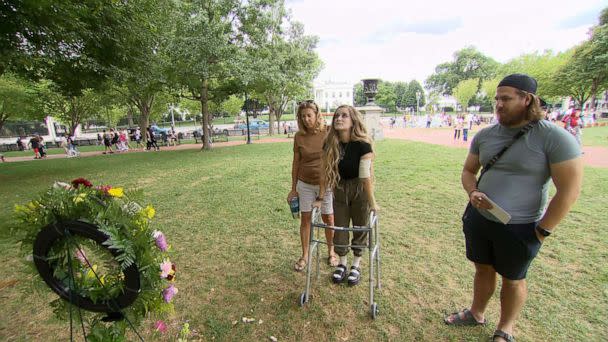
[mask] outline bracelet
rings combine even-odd
[[[535,228],[536,231],[541,235],[545,237],[547,237],[551,235],[552,231],[543,228],[539,225],[538,224]]]
[[[479,189],[477,188],[476,188],[472,190],[468,193],[469,198],[473,192],[478,191],[479,193]]]

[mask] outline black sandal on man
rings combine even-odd
[[[348,276],[348,285],[350,286],[354,286],[358,284],[360,280],[361,272],[360,268],[355,266],[352,266],[350,270],[350,272]]]
[[[503,338],[506,342],[514,342],[516,341],[513,335],[511,335],[501,330],[495,330],[493,334],[492,341],[495,342],[497,337]]]
[[[343,282],[347,275],[346,271],[347,267],[343,264],[339,264],[336,268],[332,275],[332,281],[337,284]]]

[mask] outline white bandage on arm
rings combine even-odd
[[[359,178],[363,179],[372,177],[371,176],[371,164],[372,160],[370,159],[362,159],[360,160],[359,169]]]

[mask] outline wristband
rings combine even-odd
[[[541,235],[545,237],[546,237],[550,236],[552,232],[549,230],[543,228],[539,225],[535,227],[536,231]]]
[[[479,193],[479,189],[476,188],[472,190],[468,193],[469,198],[473,192],[478,191]]]

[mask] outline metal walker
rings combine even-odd
[[[299,298],[299,305],[303,307],[310,299],[312,264],[312,254],[316,252],[316,277],[318,282],[320,275],[320,244],[328,244],[320,238],[322,238],[321,230],[330,229],[336,231],[368,232],[368,241],[366,245],[333,245],[340,247],[351,247],[367,248],[369,251],[369,274],[370,312],[372,319],[376,319],[379,310],[377,304],[374,300],[374,288],[381,289],[380,274],[380,248],[378,226],[378,217],[374,210],[370,213],[368,226],[338,227],[324,224],[321,218],[321,213],[319,208],[314,207],[312,213],[308,257],[306,269],[306,286],[304,291]],[[376,265],[375,269],[376,273],[374,278],[374,262]]]

